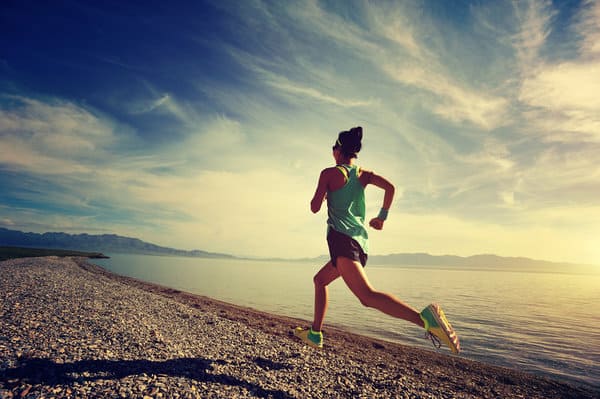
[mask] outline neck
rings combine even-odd
[[[349,165],[353,165],[354,163],[354,158],[342,158],[336,161],[338,162],[336,163],[340,164]]]

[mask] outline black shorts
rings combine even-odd
[[[359,262],[364,267],[366,266],[368,255],[364,253],[362,248],[357,241],[346,235],[337,231],[332,228],[329,228],[327,239],[331,261],[334,267],[336,267],[337,258],[341,256]]]

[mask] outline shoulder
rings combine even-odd
[[[330,182],[336,177],[339,172],[336,167],[331,167],[323,169],[320,173],[319,180],[319,184],[327,186],[329,186]]]
[[[358,174],[361,175],[365,174],[366,175],[373,175],[374,173],[373,171],[366,169],[362,167],[358,166],[357,168],[358,170]]]
[[[321,177],[330,177],[333,175],[337,175],[339,172],[337,167],[329,167],[324,169],[323,169],[320,174]]]
[[[369,184],[374,175],[375,175],[373,171],[365,169],[361,167],[358,167],[358,169],[357,173],[359,178],[364,185]]]

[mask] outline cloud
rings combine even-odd
[[[369,34],[361,27],[336,13],[327,11],[314,0],[310,0],[299,6],[287,7],[287,13],[296,24],[309,34],[317,36],[344,50],[367,59],[372,55],[380,51],[376,43],[370,39]]]
[[[489,190],[493,190],[492,197],[496,196],[505,204],[512,190],[512,186],[517,165],[508,146],[496,138],[492,137],[484,137],[482,141],[481,151],[465,154],[454,154],[454,160],[445,163],[449,165],[457,165],[453,168],[449,168],[440,177],[439,187],[445,187],[450,188],[449,199],[455,199],[459,202],[452,205],[464,210],[465,202],[472,203],[473,207],[478,207],[482,204],[477,204],[481,199],[482,194],[486,196]],[[500,205],[491,197],[486,205],[490,208]],[[485,217],[470,209],[465,216]],[[514,198],[511,202],[514,206]]]
[[[162,92],[149,82],[144,82],[143,86],[144,90],[144,94],[134,94],[134,100],[124,100],[124,105],[130,114],[137,116],[148,114],[150,115],[169,116],[174,118],[187,127],[193,126],[202,119],[195,109],[184,102],[179,101],[174,94]]]
[[[279,55],[273,55],[272,59],[265,56],[259,56],[229,45],[223,46],[232,58],[247,71],[251,73],[253,84],[260,83],[265,90],[267,95],[275,95],[284,98],[291,103],[303,107],[314,107],[313,101],[323,104],[341,108],[352,108],[377,106],[381,105],[381,100],[375,96],[366,96],[362,93],[356,94],[356,77],[351,78],[343,67],[334,70],[324,62],[319,62],[312,58],[302,54],[289,52],[290,59],[284,59]],[[286,40],[289,47],[298,46],[299,38],[292,36],[286,32]],[[331,51],[325,43],[317,47],[323,52]],[[277,30],[270,33],[273,35],[280,35],[281,26],[277,26]],[[284,53],[290,51],[283,45],[279,50]],[[324,33],[318,31],[310,33],[316,35]],[[339,112],[335,108],[331,112]]]
[[[470,122],[485,130],[491,130],[507,123],[508,101],[502,97],[491,95],[466,88],[447,79],[449,77],[430,71],[426,71],[419,69],[395,71],[391,75],[399,81],[428,91],[441,98],[437,101],[433,101],[432,110],[435,114],[458,124],[462,122]]]
[[[158,98],[150,101],[140,102],[138,105],[131,108],[131,112],[134,114],[142,114],[146,113],[151,112],[164,105],[171,101],[170,94],[164,94]],[[179,114],[179,111],[174,113]]]
[[[523,73],[527,74],[530,68],[537,64],[538,59],[541,48],[545,45],[550,32],[552,21],[556,13],[552,8],[552,3],[548,0],[528,0],[530,1],[516,2],[513,3],[517,20],[519,23],[519,30],[513,37],[513,44],[516,51],[517,58],[522,68]]]
[[[568,152],[555,145],[537,154],[537,158],[533,164],[528,167],[522,167],[521,177],[523,180],[521,188],[523,196],[530,199],[530,209],[539,208],[543,209],[549,206],[554,207],[563,204],[572,204],[576,203],[584,206],[594,203],[600,192],[600,167],[596,161],[596,155],[600,149],[600,144],[581,144],[572,147]]]
[[[374,20],[372,26],[376,29],[380,29],[381,35],[395,43],[408,52],[413,57],[418,58],[422,58],[424,49],[422,45],[419,44],[416,38],[416,34],[411,28],[411,23],[407,17],[398,12],[390,14],[387,9],[385,13],[375,8],[373,11],[373,16]]]
[[[380,4],[357,8],[362,24],[341,16],[311,0],[300,5],[285,8],[284,16],[293,22],[294,30],[285,29],[284,24],[266,24],[273,30],[268,33],[274,36],[283,36],[285,44],[280,50],[286,54],[289,48],[304,50],[297,52],[288,52],[293,64],[277,55],[267,59],[229,46],[229,53],[267,85],[278,90],[282,94],[297,101],[302,98],[344,108],[377,106],[401,107],[387,98],[394,83],[423,90],[431,94],[423,105],[439,116],[456,124],[467,122],[487,130],[491,130],[507,123],[509,102],[501,95],[491,94],[487,87],[480,90],[464,82],[443,66],[437,48],[430,48],[431,44],[426,45],[425,34],[430,34],[413,22],[418,12],[403,6],[386,7]],[[380,72],[392,79],[381,86],[374,86],[368,82]],[[315,38],[312,50],[305,49],[304,34]],[[309,56],[316,49],[329,57]],[[333,62],[335,58],[347,60],[343,63]]]
[[[35,229],[62,229],[75,232],[77,225],[94,225],[95,229],[138,235],[141,230],[149,237],[157,237],[156,228],[167,231],[159,242],[177,247],[196,248],[203,242],[211,250],[258,256],[267,253],[273,248],[283,248],[271,252],[278,256],[289,256],[285,238],[277,231],[287,225],[290,219],[297,220],[292,247],[297,251],[301,250],[301,235],[311,235],[307,229],[308,201],[314,182],[307,180],[303,174],[289,174],[294,165],[282,163],[278,168],[272,159],[273,148],[281,150],[277,143],[270,146],[260,140],[250,139],[239,122],[221,115],[213,116],[188,133],[182,140],[152,151],[147,148],[136,148],[136,152],[117,152],[122,137],[113,129],[112,123],[70,102],[52,100],[47,102],[21,97],[13,99],[13,104],[2,109],[2,124],[0,128],[0,167],[9,168],[20,177],[21,185],[12,189],[13,199],[29,205],[18,209],[12,206],[7,216],[0,214],[5,225],[18,216],[20,225]],[[71,134],[79,140],[64,147],[48,148],[48,143],[59,137],[69,138]],[[294,159],[282,154],[281,161]],[[195,232],[188,236],[181,231]],[[90,155],[101,152],[102,157]]]
[[[314,88],[301,85],[291,82],[284,78],[278,77],[267,81],[268,84],[288,94],[301,96],[321,102],[332,104],[336,106],[347,108],[360,107],[365,107],[379,104],[381,101],[370,99],[366,101],[338,98],[331,95],[325,94]]]
[[[128,196],[127,187],[138,180],[137,170],[131,167],[136,157],[130,154],[131,137],[127,128],[117,124],[101,114],[68,101],[54,99],[42,100],[17,96],[4,96],[0,113],[0,170],[12,172],[7,177],[16,176],[20,184],[12,185],[11,198],[32,208],[49,209],[48,219],[58,220],[62,217],[69,221],[74,215],[88,214],[90,218],[112,219],[109,209],[121,214],[129,212],[133,215],[139,214],[135,199]],[[125,216],[122,221],[131,220],[133,216]],[[31,220],[21,209],[24,219]],[[147,164],[157,165],[151,161]]]
[[[338,132],[361,123],[367,132],[358,163],[391,179],[399,189],[387,233],[372,236],[374,252],[423,251],[471,254],[480,251],[531,255],[543,246],[533,236],[548,237],[557,248],[562,236],[577,249],[576,240],[598,231],[590,223],[574,234],[577,207],[584,209],[589,220],[597,220],[595,202],[600,194],[597,160],[600,127],[598,47],[598,2],[584,2],[576,13],[550,1],[462,3],[449,8],[447,14],[410,2],[381,2],[325,3],[313,0],[294,3],[255,1],[240,3],[215,2],[215,20],[206,26],[189,24],[172,35],[167,46],[155,38],[119,60],[135,65],[142,59],[160,56],[152,69],[124,69],[108,58],[96,72],[103,86],[89,86],[84,93],[68,83],[50,97],[4,96],[0,98],[0,180],[10,181],[8,198],[15,206],[0,208],[0,223],[25,221],[39,230],[46,226],[75,230],[80,225],[141,237],[165,245],[250,255],[285,256],[318,255],[326,250],[323,239],[326,214],[311,215],[307,207],[320,170],[332,164],[331,146]],[[367,193],[369,212],[375,214],[382,201],[382,191],[371,188]],[[101,70],[128,74],[132,82],[100,74]],[[72,94],[86,102],[67,100]],[[124,54],[125,48],[114,48],[115,54]],[[83,65],[76,58],[69,65]]]
[[[600,21],[600,4],[598,1],[590,0],[585,0],[579,12],[579,21],[576,27],[577,32],[581,35],[582,39],[580,47],[581,53],[587,58],[597,57],[600,53],[600,24],[597,22]]]
[[[597,94],[600,90],[600,59],[595,56],[597,49],[592,43],[600,36],[600,29],[597,23],[600,6],[596,3],[587,3],[579,12],[579,23],[573,28],[581,34],[579,58],[553,63],[531,60],[530,70],[521,85],[518,100],[528,107],[523,111],[532,127],[530,131],[540,135],[546,140],[564,142],[598,142],[600,138],[600,98]],[[545,20],[549,19],[551,12],[547,12]],[[591,24],[592,19],[597,24]]]
[[[116,142],[114,127],[90,112],[69,102],[60,101],[44,102],[34,99],[16,96],[3,96],[5,109],[0,109],[0,163],[8,167],[24,168],[32,172],[43,174],[57,174],[69,172],[73,173],[89,171],[82,159],[95,158]]]
[[[150,208],[158,205],[179,214],[186,215],[185,223],[181,220],[164,220],[163,224],[177,230],[186,224],[185,230],[194,231],[194,235],[186,238],[182,237],[179,231],[177,238],[179,245],[192,246],[199,242],[210,242],[212,250],[224,251],[256,256],[267,253],[277,256],[286,256],[286,251],[298,251],[302,245],[301,235],[310,241],[310,230],[306,228],[309,213],[308,202],[309,191],[302,179],[278,170],[250,170],[243,169],[236,171],[200,171],[192,176],[174,176],[168,177],[145,175],[140,177],[145,184],[129,187],[129,195],[138,199],[140,208]],[[306,197],[294,195],[299,192],[306,192]],[[280,234],[281,229],[286,229],[286,234]]]
[[[377,20],[391,28],[383,29],[383,35],[401,45],[404,52],[382,50],[378,62],[379,68],[396,82],[404,86],[416,88],[432,94],[424,105],[437,115],[458,125],[465,122],[470,123],[485,130],[492,130],[507,123],[509,104],[508,100],[501,95],[496,94],[487,86],[478,90],[475,84],[465,82],[460,76],[463,71],[454,72],[443,64],[440,57],[451,57],[456,56],[443,49],[433,48],[431,44],[424,44],[426,35],[416,31],[411,23],[399,23],[407,19],[406,15],[400,15],[396,12],[388,15],[378,15]]]
[[[600,76],[600,61],[596,62],[567,62],[543,67],[539,72],[530,78],[525,80],[523,84],[520,100],[532,106],[547,108],[553,110],[561,110],[591,112],[600,115]]]
[[[7,227],[11,227],[16,226],[16,224],[12,219],[8,218],[1,218],[0,221],[0,225]]]

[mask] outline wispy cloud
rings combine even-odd
[[[144,92],[140,93],[132,93],[130,98],[122,100],[127,111],[133,115],[138,115],[153,114],[173,117],[177,120],[185,127],[193,126],[202,119],[194,108],[181,101],[173,94],[162,91],[149,82],[143,81]]]
[[[590,0],[585,0],[581,9],[579,10],[578,15],[579,20],[576,26],[576,30],[582,37],[580,48],[580,50],[584,58],[590,59],[600,54],[600,4],[598,1]]]
[[[452,54],[445,52],[443,48],[433,47],[428,37],[430,33],[423,26],[417,27],[412,16],[415,11],[398,8],[387,9],[374,7],[369,11],[373,17],[371,28],[384,38],[393,41],[394,47],[377,40],[381,47],[371,54],[379,68],[396,82],[403,86],[423,90],[431,94],[426,103],[435,114],[451,122],[458,124],[466,122],[487,130],[491,130],[507,123],[508,108],[509,104],[506,98],[489,90],[488,86],[480,88],[461,77],[462,73],[457,73],[444,66],[445,62],[440,59],[441,56],[452,57]]]
[[[491,130],[507,123],[508,102],[505,98],[488,94],[471,89],[453,81],[451,77],[432,70],[429,66],[397,67],[388,64],[385,69],[390,76],[400,83],[426,90],[437,97],[432,102],[432,109],[438,115],[448,120],[456,123],[467,122],[472,123],[486,130]]]
[[[523,81],[519,95],[519,100],[530,107],[524,111],[532,125],[531,131],[538,132],[545,140],[564,142],[600,141],[600,98],[596,93],[600,92],[600,61],[594,55],[597,50],[593,43],[600,36],[597,16],[600,12],[600,7],[597,2],[588,4],[580,10],[578,21],[574,28],[581,36],[579,58],[573,60],[550,63],[534,58],[528,59],[530,71]],[[552,11],[545,11],[545,17],[532,17],[535,21],[542,20],[531,24],[546,32]],[[532,34],[540,39],[546,38],[547,34]],[[535,48],[539,48],[544,42],[535,41]]]
[[[403,12],[402,8],[395,5],[389,5],[391,6],[378,8],[376,7],[368,9],[368,14],[371,19],[370,28],[379,33],[383,37],[391,41],[409,54],[412,58],[420,59],[424,57],[424,52],[428,51],[417,39],[418,34],[414,30],[414,24],[411,17]]]
[[[106,226],[106,231],[116,224],[127,231],[127,225],[145,227],[148,216],[165,231],[178,230],[172,242],[162,236],[161,241],[179,247],[195,248],[197,242],[209,242],[221,236],[222,248],[215,242],[210,249],[232,252],[228,243],[235,241],[243,244],[236,254],[259,255],[267,248],[254,248],[255,242],[247,242],[258,227],[274,232],[269,242],[278,240],[277,232],[286,217],[302,219],[308,211],[308,200],[302,196],[288,195],[299,189],[307,193],[314,188],[303,176],[293,177],[288,174],[287,168],[271,170],[265,163],[255,160],[257,153],[249,142],[238,122],[219,115],[187,135],[185,140],[151,153],[119,154],[115,151],[121,142],[118,133],[113,130],[110,122],[72,103],[52,101],[48,102],[21,97],[15,99],[15,107],[2,109],[3,123],[0,127],[0,168],[12,169],[24,178],[28,175],[34,176],[29,189],[16,190],[13,195],[23,203],[36,204],[43,198],[44,206],[55,209],[53,218],[44,218],[34,209],[12,209],[12,218],[3,217],[4,224],[17,227],[11,219],[18,216],[21,226],[50,229],[57,226],[62,217],[64,229],[72,230],[76,224],[93,224],[97,227]],[[86,131],[89,126],[91,131],[77,136],[77,141],[86,138],[86,145],[67,143],[53,151],[46,148],[47,143],[59,135],[57,127],[67,127],[74,132]],[[102,215],[108,208],[127,215],[121,222]],[[181,230],[195,232],[184,241],[180,235]],[[88,214],[86,223],[73,212]],[[103,157],[88,157],[99,150]],[[286,252],[278,252],[277,256],[287,256]],[[236,230],[226,228],[238,224]],[[145,233],[152,237],[152,228]],[[301,242],[299,231],[296,242]],[[25,139],[19,136],[28,132]]]
[[[100,120],[97,116],[82,108],[68,102],[54,100],[48,103],[33,99],[17,96],[3,96],[4,100],[8,106],[0,110],[0,163],[11,167],[24,168],[34,173],[47,174],[75,173],[89,171],[85,165],[76,160],[87,158],[96,158],[116,141],[113,126]]]
[[[529,0],[521,2],[514,2],[513,4],[518,25],[518,31],[513,38],[513,43],[522,73],[526,75],[534,68],[534,73],[539,60],[540,49],[546,44],[546,40],[550,33],[552,19],[556,14],[552,7],[551,1],[547,0]]]
[[[138,105],[131,108],[131,112],[134,114],[142,114],[146,113],[151,112],[162,106],[166,105],[170,102],[172,102],[169,94],[165,94],[157,98],[144,102],[140,102]],[[176,111],[175,114],[182,114]]]
[[[347,108],[372,106],[380,103],[381,102],[373,99],[365,100],[339,98],[323,93],[317,89],[298,84],[281,77],[276,77],[266,82],[268,84],[286,93],[296,96],[308,97],[310,99],[335,105],[336,106]]]
[[[373,5],[360,9],[365,19],[362,26],[321,7],[317,2],[309,1],[300,6],[287,7],[287,15],[301,33],[314,38],[321,53],[349,59],[345,66],[342,62],[334,71],[327,57],[318,62],[318,57],[303,58],[302,54],[290,52],[289,56],[295,61],[296,65],[291,67],[287,63],[284,68],[281,59],[266,59],[230,48],[230,53],[245,67],[250,69],[268,85],[286,94],[311,99],[341,107],[378,106],[385,102],[384,93],[371,92],[367,81],[360,80],[361,74],[368,80],[378,73],[391,78],[386,91],[396,86],[399,91],[406,87],[424,90],[431,94],[425,106],[431,106],[435,114],[456,124],[467,122],[488,130],[504,125],[507,121],[508,101],[500,95],[490,93],[487,86],[479,90],[444,68],[435,49],[425,44],[424,31],[419,31],[412,20],[416,11],[400,6],[388,7],[381,5]],[[282,24],[275,24],[271,34],[284,36],[285,45],[292,48],[303,46],[300,36],[291,35]],[[347,92],[346,88],[352,85],[363,88],[363,99],[334,94]],[[284,69],[287,77],[276,71]],[[395,107],[390,102],[387,107]]]
[[[398,188],[393,213],[383,235],[374,234],[373,247],[376,252],[418,251],[469,254],[481,251],[530,256],[543,249],[536,236],[546,238],[557,251],[540,257],[579,258],[577,242],[597,231],[600,171],[596,162],[600,136],[599,2],[566,3],[548,1],[437,3],[430,7],[412,2],[321,2],[314,0],[286,3],[257,0],[239,3],[215,1],[203,5],[203,24],[188,16],[152,18],[152,26],[166,35],[147,35],[147,42],[119,41],[105,52],[65,52],[61,61],[46,68],[85,68],[85,79],[63,73],[47,80],[20,51],[7,52],[0,62],[2,90],[12,94],[0,96],[0,179],[6,204],[0,207],[0,225],[58,229],[95,229],[133,235],[165,245],[253,255],[298,256],[322,254],[324,214],[312,216],[307,207],[320,170],[332,163],[331,145],[338,132],[359,124],[365,127],[364,147],[358,163],[391,179]],[[146,16],[123,23],[106,20],[104,35],[120,37],[132,31],[150,32]],[[367,190],[369,213],[376,213],[382,199],[381,190]],[[98,40],[98,32],[79,26],[86,39]],[[99,6],[89,16],[104,17],[111,12]],[[30,57],[42,51],[30,37]],[[24,91],[22,87],[37,87],[38,93]]]

